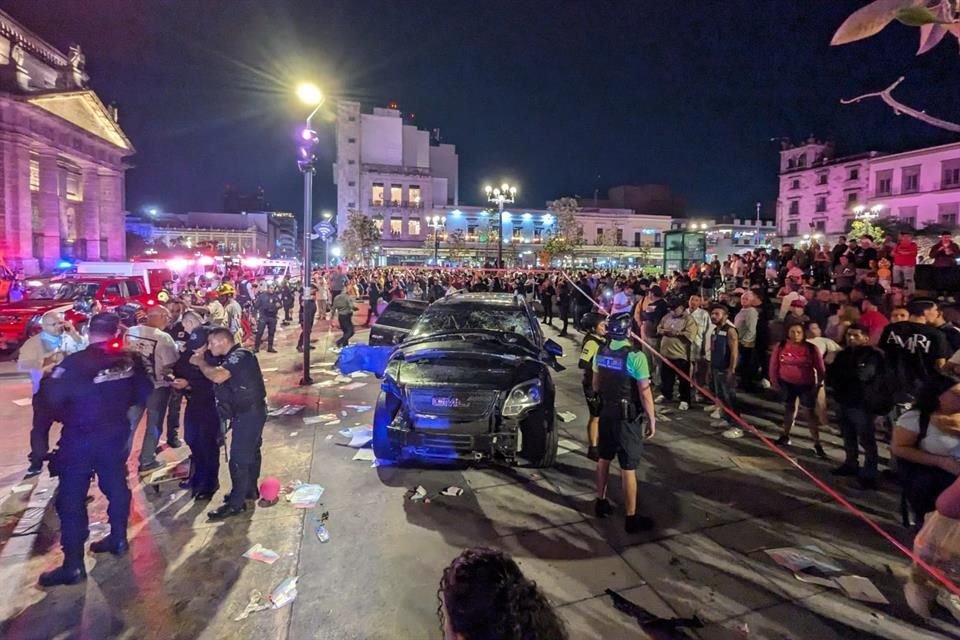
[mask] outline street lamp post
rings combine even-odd
[[[434,266],[438,266],[439,262],[438,258],[439,248],[439,231],[445,227],[446,217],[444,216],[435,215],[428,219],[428,226],[434,230]]]
[[[298,166],[304,177],[303,267],[303,296],[301,304],[303,315],[303,342],[300,346],[303,350],[303,372],[300,385],[309,385],[314,382],[310,377],[310,338],[316,313],[316,303],[311,296],[312,265],[311,252],[313,175],[316,168],[316,148],[319,142],[317,134],[311,127],[311,121],[325,101],[324,95],[316,85],[305,83],[297,87],[297,96],[304,104],[314,107],[305,120],[305,126],[301,134],[302,145],[299,150]]]
[[[512,186],[507,183],[503,183],[498,189],[488,185],[484,188],[489,202],[498,204],[498,237],[497,268],[503,268],[503,263],[502,255],[503,247],[503,222],[504,204],[514,203],[517,190],[516,186]]]

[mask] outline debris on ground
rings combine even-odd
[[[743,430],[737,427],[732,428],[728,429],[721,434],[723,438],[730,439],[736,439],[743,438],[744,434]]]
[[[334,379],[335,383],[343,384],[352,383],[352,378],[348,376],[341,375],[337,375]]]
[[[315,527],[315,533],[318,539],[321,543],[325,543],[329,541],[330,536],[328,531],[324,525],[321,524]]]
[[[333,434],[328,434],[325,438],[325,440],[329,440],[333,439]]]
[[[324,492],[324,487],[317,484],[300,483],[295,484],[293,489],[287,497],[287,501],[291,503],[295,508],[311,508],[317,503]]]
[[[322,388],[331,387],[338,383],[332,379],[328,379],[318,383],[311,385],[316,388]]]
[[[10,491],[15,494],[24,492],[29,491],[35,486],[31,484],[23,484],[15,486]]]
[[[372,440],[372,428],[364,427],[357,428],[355,427],[351,429],[351,439],[347,446],[354,448],[362,448],[369,444]]]
[[[634,618],[643,630],[651,635],[661,636],[656,632],[664,632],[668,634],[674,634],[667,637],[687,637],[679,634],[678,629],[697,629],[705,627],[703,621],[696,615],[686,618],[662,618],[631,601],[611,589],[606,589],[605,593],[612,598],[613,604],[616,609]]]
[[[459,487],[454,486],[450,486],[442,490],[440,493],[445,496],[458,497],[463,494],[463,489]]]
[[[263,594],[259,590],[253,589],[250,593],[248,602],[243,611],[238,616],[234,618],[234,621],[240,621],[246,619],[252,613],[262,611],[270,608],[270,603],[264,599]]]
[[[242,557],[261,562],[270,565],[277,561],[280,556],[274,551],[264,547],[260,543],[256,543],[242,555]]]
[[[303,419],[304,424],[315,424],[323,422],[327,422],[336,418],[336,414],[332,413],[328,413],[315,416],[304,416]]]
[[[22,407],[32,406],[33,400],[32,398],[21,398],[23,399],[12,400],[13,404]]]
[[[576,418],[576,414],[568,411],[563,411],[561,412],[557,412],[557,416],[562,422],[566,423],[574,421]]]
[[[319,373],[334,376],[338,376],[340,375],[336,370],[330,369],[324,369],[317,372]]]
[[[338,417],[334,419],[329,421],[325,423],[324,422],[324,426],[333,426],[337,425],[341,423],[341,421]]]
[[[353,390],[364,387],[368,383],[362,382],[353,382],[343,385],[339,390],[348,391]]]
[[[368,411],[372,408],[368,405],[347,404],[346,407],[354,410],[360,413]]]
[[[822,577],[800,572],[795,572],[794,577],[798,580],[805,583],[821,586],[833,589],[839,589],[841,588],[834,578]]]
[[[298,595],[297,586],[298,576],[291,576],[282,581],[270,594],[269,599],[273,609],[278,609],[294,601]]]
[[[842,567],[837,565],[817,547],[810,545],[803,547],[787,547],[772,549],[764,549],[765,553],[779,565],[793,572],[802,572],[812,569],[825,573],[839,573],[843,571]]]
[[[890,604],[887,599],[868,578],[860,576],[850,575],[843,575],[834,579],[847,596],[853,599],[866,602],[880,604]]]
[[[298,435],[298,431],[294,431],[290,433],[289,436],[294,436]]]
[[[375,454],[372,449],[357,449],[352,459],[352,460],[357,461],[368,461],[372,462],[376,460]]]
[[[730,456],[730,460],[740,469],[751,471],[778,471],[791,468],[790,464],[781,458],[768,456]]]
[[[279,370],[277,367],[273,367],[269,368],[261,368],[261,372],[263,373],[267,373],[276,372]]]
[[[99,521],[91,522],[88,528],[89,530],[90,538],[95,541],[109,536],[110,532],[110,527],[109,523]]]
[[[413,489],[412,494],[408,497],[412,501],[421,501],[427,499],[427,493],[426,489],[422,486],[419,485]]]
[[[558,455],[561,455],[582,449],[583,447],[580,443],[574,440],[564,438],[560,438],[558,444]]]
[[[267,415],[274,417],[288,415],[294,415],[300,412],[304,409],[304,405],[292,405],[288,404],[281,407],[270,410]]]
[[[736,628],[739,633],[745,637],[748,637],[750,633],[749,625],[746,622],[736,623]]]
[[[343,410],[341,412],[341,417],[346,417],[348,415],[347,411]]]

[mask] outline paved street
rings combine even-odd
[[[690,633],[697,638],[780,638],[828,640],[834,638],[950,638],[960,633],[945,617],[926,627],[902,602],[900,576],[907,566],[900,554],[793,470],[741,471],[730,456],[771,456],[756,439],[724,440],[699,408],[684,414],[667,410],[647,454],[647,483],[641,489],[643,509],[657,520],[655,532],[627,537],[619,517],[597,520],[592,515],[592,465],[584,453],[585,421],[573,340],[564,342],[566,372],[557,375],[559,410],[575,412],[577,420],[562,424],[565,451],[553,469],[437,467],[372,467],[370,462],[357,461],[338,429],[369,424],[372,411],[361,413],[346,405],[373,405],[378,387],[374,377],[358,378],[361,388],[298,388],[296,327],[283,331],[279,355],[262,354],[272,407],[305,404],[302,414],[270,418],[265,433],[263,474],[324,485],[323,505],[301,512],[285,502],[221,524],[206,523],[207,504],[195,505],[172,483],[155,493],[136,486],[130,527],[131,553],[122,559],[87,556],[88,582],[43,592],[34,586],[38,574],[59,562],[58,522],[50,502],[56,483],[45,475],[23,483],[30,408],[13,403],[30,395],[26,380],[0,379],[0,421],[6,434],[0,446],[0,613],[2,638],[415,638],[440,637],[436,588],[443,568],[465,546],[485,545],[508,551],[541,586],[569,624],[571,638],[643,638],[636,621],[614,609],[604,591],[610,588],[661,617],[698,615],[707,625]],[[768,558],[763,549],[814,544],[851,574],[869,577],[892,604],[857,603],[836,590],[801,582]],[[906,543],[908,538],[896,522],[899,500],[891,488],[872,496],[839,482],[841,491]],[[254,588],[265,593],[292,574],[299,576],[299,596],[292,606],[254,613],[236,622]],[[800,459],[823,478],[840,455],[838,438],[828,437],[830,462],[815,461],[800,428],[794,440]],[[240,557],[257,542],[281,556],[272,566]],[[317,330],[316,363],[331,363],[331,334]],[[750,405],[760,424],[776,417],[776,404],[761,401]],[[90,522],[105,523],[105,500],[94,487]],[[321,544],[314,535],[315,520],[328,511],[329,543]],[[339,425],[305,425],[303,417],[338,413]],[[429,503],[409,501],[407,493],[420,484],[432,495]],[[448,485],[465,489],[459,498],[436,495]],[[182,449],[163,452],[166,461],[187,455]],[[316,382],[328,379],[320,366],[314,369]],[[224,465],[220,486],[230,486]]]

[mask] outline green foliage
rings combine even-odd
[[[846,44],[870,37],[878,33],[898,17],[901,12],[922,4],[922,0],[875,0],[852,14],[843,22],[834,35],[831,44],[836,45]]]
[[[556,257],[561,257],[571,255],[574,251],[575,245],[560,235],[554,235],[545,242],[541,251],[548,256],[551,260]]]
[[[869,220],[857,219],[852,222],[850,226],[849,235],[855,238],[859,238],[863,235],[869,235],[876,240],[880,240],[885,236],[886,232],[885,228]]]
[[[896,14],[896,19],[906,26],[917,27],[938,22],[938,16],[928,8],[923,6],[911,6],[899,10]]]
[[[466,257],[468,253],[467,243],[463,231],[457,230],[447,235],[446,242],[446,246],[449,259],[454,261],[458,261]]]
[[[578,224],[575,218],[579,212],[579,203],[575,198],[569,197],[562,197],[550,203],[549,209],[555,220],[556,235],[560,236],[572,244],[576,244],[576,240],[578,235]]]
[[[361,262],[372,253],[373,248],[381,242],[381,230],[374,219],[359,211],[351,210],[348,214],[347,226],[341,235],[342,244],[345,257],[350,261]]]

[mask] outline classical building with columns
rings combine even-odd
[[[127,167],[125,159],[135,151],[118,124],[116,110],[104,105],[87,84],[84,55],[77,45],[64,54],[0,10],[0,206],[0,254],[8,266],[20,266],[29,274],[54,267],[63,257],[84,260],[121,260],[125,258],[124,174]]]

